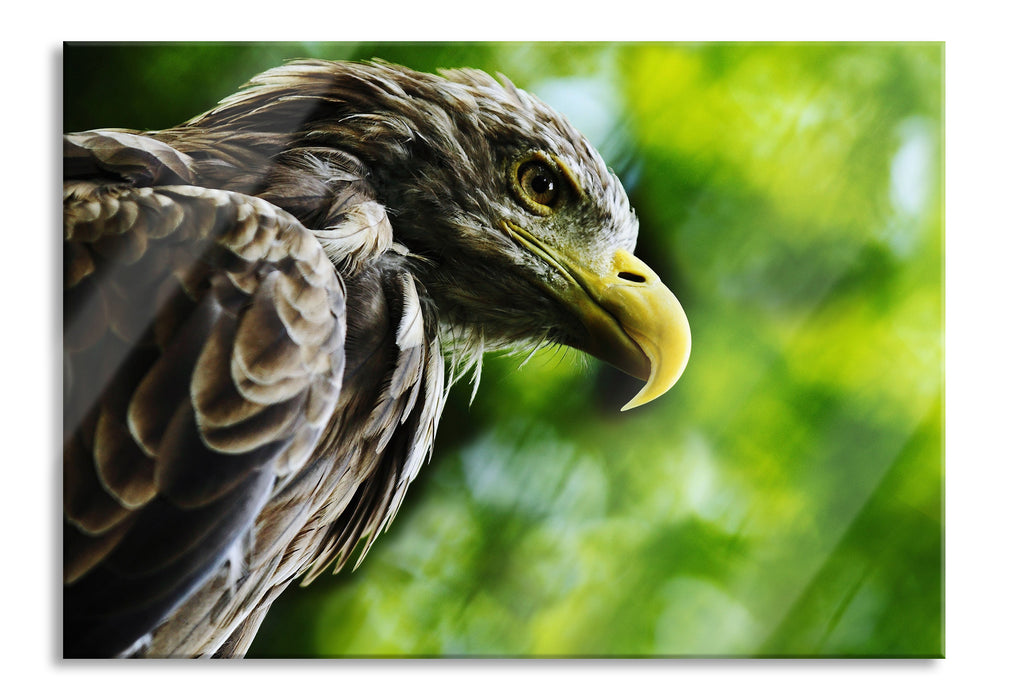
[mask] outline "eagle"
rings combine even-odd
[[[431,448],[449,388],[489,351],[563,345],[583,351],[646,382],[624,410],[654,400],[678,381],[690,353],[690,330],[681,304],[650,268],[633,254],[639,226],[624,189],[598,153],[566,118],[505,78],[466,68],[426,73],[387,63],[296,60],[266,71],[209,110],[179,126],[159,131],[104,129],[63,135],[63,647],[65,657],[243,657],[272,603],[287,586],[364,556],[377,535],[387,529]]]

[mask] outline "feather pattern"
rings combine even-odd
[[[215,654],[238,627],[252,636],[273,597],[314,563],[319,572],[385,518],[392,491],[405,490],[397,465],[380,455],[395,433],[405,431],[404,444],[433,439],[433,426],[422,425],[414,404],[424,385],[440,382],[441,365],[423,362],[437,331],[434,319],[424,319],[417,291],[402,254],[393,250],[389,224],[379,204],[363,198],[356,175],[340,179],[331,166],[317,168],[327,177],[321,197],[339,197],[342,204],[325,230],[311,231],[286,211],[260,197],[178,182],[192,173],[187,156],[151,138],[135,134],[99,132],[67,137],[67,172],[74,176],[65,186],[65,364],[68,376],[65,410],[65,642],[68,655],[146,654],[167,656]],[[364,326],[355,312],[351,340],[364,333],[393,338],[391,354],[376,346],[370,358],[353,355],[353,394],[343,391],[348,325],[346,274],[355,275],[383,308]],[[351,450],[319,449],[326,433],[346,434],[362,427],[364,444]],[[376,497],[347,518],[339,519],[358,488]],[[231,654],[248,647],[232,639]]]

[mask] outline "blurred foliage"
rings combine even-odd
[[[433,463],[423,470],[396,522],[360,567],[288,592],[269,615],[250,656],[443,655],[594,655],[937,656],[943,654],[943,48],[942,44],[267,44],[67,45],[64,54],[64,129],[168,127],[208,108],[257,72],[292,57],[381,58],[423,70],[466,65],[505,75],[565,112],[593,141],[624,181],[642,224],[638,251],[678,294],[693,325],[693,356],[683,379],[666,397],[626,415],[617,410],[638,384],[572,351],[546,351],[529,359],[489,358],[473,405],[466,386],[457,387],[445,413]]]

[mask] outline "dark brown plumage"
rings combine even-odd
[[[244,654],[270,604],[293,579],[309,580],[332,564],[340,568],[363,538],[366,547],[390,522],[431,446],[450,380],[488,349],[558,342],[582,348],[648,381],[637,403],[664,392],[679,376],[689,352],[689,332],[679,306],[650,270],[631,255],[638,229],[623,190],[596,153],[562,117],[524,92],[475,71],[449,71],[441,78],[390,65],[300,61],[268,72],[203,116],[162,132],[94,131],[64,137],[64,651],[67,656]]]

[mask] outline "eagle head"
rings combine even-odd
[[[647,383],[623,410],[646,403],[667,391],[681,376],[690,353],[690,329],[681,305],[652,269],[633,254],[639,226],[622,185],[597,152],[563,115],[508,81],[473,69],[447,70],[437,76],[382,62],[342,64],[311,60],[293,62],[259,75],[244,89],[192,123],[206,135],[225,128],[228,142],[267,150],[264,156],[275,159],[278,150],[332,149],[355,159],[389,216],[393,238],[409,250],[417,277],[432,299],[448,337],[458,345],[482,350],[564,344],[594,355]],[[269,131],[283,136],[280,141],[269,139]]]

